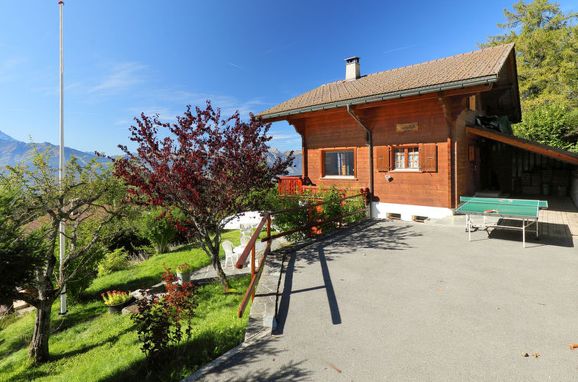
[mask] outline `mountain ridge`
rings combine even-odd
[[[49,151],[49,165],[53,167],[58,167],[58,146],[47,142],[39,143],[27,143],[17,140],[1,131],[0,132],[0,169],[4,169],[7,166],[14,166],[20,164],[30,165],[36,151],[42,152]],[[105,162],[109,159],[99,157],[95,154],[78,150],[65,146],[65,159],[69,160],[71,156],[76,157],[80,164],[87,163],[96,157],[99,161]],[[299,175],[301,172],[301,151],[294,150],[295,160],[293,166],[288,169],[289,175]],[[272,163],[275,159],[279,157],[283,159],[289,155],[290,151],[282,152],[276,148],[271,147],[269,151],[267,158],[268,163]]]

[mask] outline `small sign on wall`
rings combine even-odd
[[[396,124],[396,132],[399,132],[404,133],[402,132],[417,131],[418,129],[418,124],[417,122],[414,122],[410,123]]]

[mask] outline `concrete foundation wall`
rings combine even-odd
[[[447,208],[426,206],[404,204],[384,203],[374,203],[372,205],[373,215],[375,218],[384,219],[389,217],[388,214],[399,214],[401,220],[408,221],[413,221],[415,216],[426,217],[432,219],[439,219],[454,215],[452,209]]]

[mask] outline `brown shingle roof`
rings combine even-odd
[[[472,85],[496,81],[499,72],[515,44],[505,44],[413,65],[375,73],[350,81],[342,80],[322,85],[310,91],[293,98],[260,113],[262,117],[269,118],[332,107],[342,106],[349,102],[356,103],[376,101],[395,94],[403,95],[420,94],[439,90],[440,85],[460,84],[462,87],[464,81],[470,81]],[[371,97],[376,99],[367,99]]]

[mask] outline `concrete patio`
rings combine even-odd
[[[523,250],[518,232],[495,233],[476,232],[469,243],[462,224],[444,225],[397,222],[368,222],[286,255],[278,305],[278,327],[275,335],[265,337],[239,351],[226,361],[204,373],[201,380],[210,381],[482,381],[578,381],[578,350],[569,350],[569,343],[578,343],[578,238],[570,236],[563,240],[547,234],[540,242],[530,238],[527,248]]]

